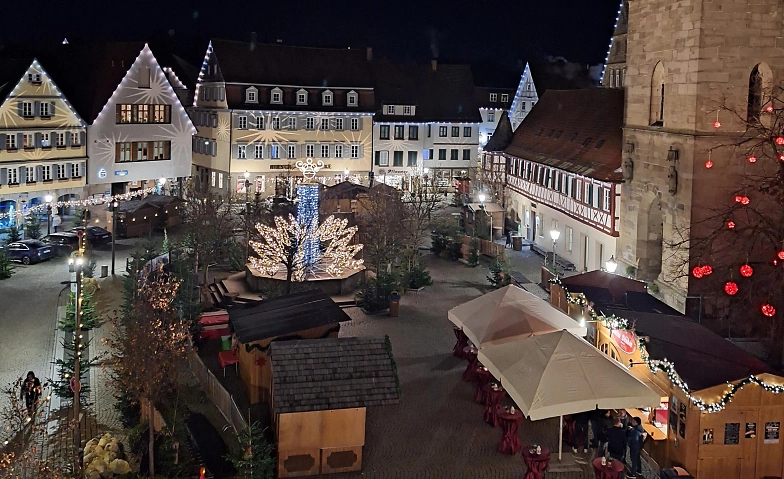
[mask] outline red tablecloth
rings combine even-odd
[[[493,390],[488,384],[485,388],[486,393],[485,398],[488,405],[483,418],[486,423],[495,427],[499,426],[498,413],[502,408],[501,403],[506,394],[505,390],[501,388],[497,390]]]
[[[593,466],[595,473],[597,479],[619,479],[624,469],[624,464],[618,460],[613,460],[611,464],[609,462],[606,466],[602,466],[601,462],[602,458],[599,457],[593,460]]]
[[[476,380],[475,369],[475,365],[477,361],[477,351],[473,348],[467,346],[464,350],[465,356],[468,362],[468,364],[463,374],[462,379],[466,381],[472,382]]]
[[[233,351],[222,351],[218,353],[218,356],[221,368],[224,368],[231,365],[238,363],[238,359]]]
[[[530,446],[523,447],[522,456],[525,463],[528,469],[524,479],[543,479],[543,474],[549,465],[550,457],[550,451],[546,448],[541,448],[541,454],[537,455],[530,452]]]
[[[477,404],[485,404],[485,387],[489,384],[492,379],[492,375],[486,368],[482,367],[477,367],[475,372],[476,378],[476,389],[475,393],[474,400]]]
[[[229,320],[229,315],[224,309],[219,311],[209,312],[202,313],[199,318],[199,324],[203,326],[207,326],[223,324],[228,324]]]
[[[504,409],[498,410],[498,420],[502,430],[502,437],[499,446],[499,452],[514,455],[521,449],[521,442],[518,433],[519,427],[523,419],[523,415],[519,410],[515,410],[514,414]]]
[[[453,328],[456,339],[456,343],[453,349],[453,356],[461,358],[465,358],[464,348],[468,347],[468,338],[462,330],[458,328]]]

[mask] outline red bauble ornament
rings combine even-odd
[[[779,136],[775,138],[775,144],[780,145],[784,145],[784,137],[780,136]]]
[[[755,163],[757,160],[757,158],[753,155],[749,155],[747,159],[749,163]]]
[[[740,203],[741,202],[743,197],[739,195],[736,195],[735,198],[734,197],[736,203]]]
[[[772,317],[774,316],[776,312],[775,308],[771,305],[767,303],[762,305],[761,310],[764,315],[768,317]]]
[[[750,203],[750,199],[746,196],[743,196],[741,199],[741,204],[746,205],[747,205]]]
[[[730,229],[734,229],[736,225],[734,222],[734,221],[731,220],[727,222],[727,227]]]
[[[777,158],[778,158],[779,161],[783,161],[784,163],[784,154],[779,154]]]
[[[725,283],[724,287],[724,291],[729,295],[731,296],[735,295],[738,291],[739,289],[736,283],[730,281],[730,282]]]
[[[699,279],[703,277],[704,275],[703,267],[699,266],[697,266],[693,269],[692,273],[695,278]]]
[[[777,254],[778,258],[784,260],[784,251],[779,251]]]
[[[721,125],[720,120],[719,122],[718,120],[713,123],[713,127],[717,129],[721,127]]]
[[[711,160],[707,160],[705,163],[705,167],[708,169],[712,168],[714,165],[714,164]]]
[[[702,272],[704,276],[707,276],[711,274],[712,272],[712,268],[710,265],[706,265],[702,267]]]
[[[742,276],[747,278],[752,276],[753,272],[753,268],[750,265],[746,264],[740,267],[740,273]]]
[[[771,105],[767,105],[764,110],[768,113],[772,113],[774,110],[773,106]]]

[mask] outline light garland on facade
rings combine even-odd
[[[80,207],[100,205],[116,200],[121,201],[126,201],[139,196],[150,194],[156,191],[156,186],[132,192],[107,197],[97,198],[93,198],[85,200],[75,200],[52,202],[51,207]],[[32,213],[43,213],[49,205],[48,203],[42,203],[24,210],[19,210],[13,213],[4,213],[0,214],[0,219],[5,219],[13,216],[22,217]]]
[[[299,201],[297,207],[297,217],[298,221],[306,231],[305,243],[303,245],[303,260],[306,267],[312,267],[318,261],[320,254],[319,243],[319,239],[315,234],[318,228],[319,212],[319,184],[308,183],[298,184],[296,188]]]
[[[727,383],[728,389],[717,401],[709,402],[692,395],[687,384],[678,373],[674,364],[666,359],[660,360],[651,359],[642,340],[637,338],[642,359],[651,372],[656,373],[660,371],[665,373],[670,381],[682,390],[686,397],[701,411],[712,413],[723,411],[739,390],[750,384],[755,384],[761,387],[767,392],[778,394],[784,393],[784,385],[770,384],[753,375],[740,380],[736,383]],[[567,302],[587,309],[592,321],[604,323],[610,329],[627,331],[631,330],[628,320],[613,315],[609,316],[601,315],[595,312],[586,299],[582,296],[572,297],[559,278],[549,280],[549,282],[560,287],[565,294]]]

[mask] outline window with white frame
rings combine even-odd
[[[275,130],[279,130],[281,129],[280,124],[280,117],[273,117],[272,120],[272,129]]]
[[[294,159],[298,156],[296,154],[297,146],[294,144],[289,144],[287,150],[287,154],[288,159]]]
[[[223,188],[224,180],[224,174],[222,173],[218,173],[218,188],[222,189]]]
[[[47,132],[43,132],[42,134],[41,132],[41,146],[46,148],[51,147],[51,134]]]
[[[238,128],[241,129],[247,129],[247,116],[238,116]]]
[[[217,116],[218,115],[215,114],[211,115],[211,126],[214,128],[216,128],[218,124]],[[259,117],[261,118],[261,125],[262,125],[260,129],[263,129],[263,123],[264,125],[263,117]],[[258,122],[258,117],[257,119],[257,124]]]
[[[335,147],[335,158],[343,158],[343,148],[344,148],[342,144],[336,144]]]
[[[259,143],[255,143],[257,144],[254,144],[254,158],[257,159],[263,159],[264,145]]]
[[[33,103],[29,101],[25,101],[23,102],[22,103],[22,116],[25,117],[33,117]]]
[[[378,165],[381,166],[388,166],[389,162],[389,152],[387,151],[378,151]]]
[[[271,103],[276,104],[281,104],[282,102],[282,92],[283,91],[278,88],[276,88],[272,90],[271,97]]]
[[[57,133],[56,136],[56,146],[59,147],[64,147],[65,145],[65,133]]]
[[[348,92],[347,97],[347,105],[350,106],[354,107],[358,106],[358,94],[352,90]]]
[[[67,178],[66,173],[66,165],[62,164],[58,164],[57,167],[57,179],[59,180]]]
[[[497,100],[497,93],[490,93],[489,96],[489,101],[492,102],[496,102]]]
[[[335,121],[335,129],[338,130],[343,130],[344,126],[344,122],[343,118],[336,118]]]
[[[34,167],[27,167],[25,170],[25,182],[28,183],[32,183],[36,182],[35,172],[36,168]]]
[[[7,169],[7,176],[8,184],[19,184],[18,168],[14,167],[10,167],[8,168]]]
[[[258,101],[257,93],[257,89],[253,87],[246,89],[246,102],[255,103],[259,102]]]
[[[41,102],[40,105],[40,116],[43,117],[49,117],[51,116],[50,109],[50,103],[48,102]]]
[[[322,118],[321,121],[321,130],[325,131],[329,130],[329,118]]]
[[[565,235],[566,251],[571,252],[573,248],[573,232],[572,228],[567,226],[565,229]]]
[[[507,94],[501,94],[501,102],[508,102],[509,98],[509,95]]]
[[[51,165],[43,165],[41,171],[41,181],[52,181],[52,169]]]
[[[291,130],[296,130],[297,128],[297,118],[293,116],[288,118],[288,129]]]
[[[352,131],[356,131],[360,129],[359,123],[359,119],[357,118],[351,118],[350,123],[351,129]]]
[[[321,158],[329,158],[329,145],[327,144],[322,144],[321,147]]]
[[[306,157],[308,158],[312,158],[314,155],[314,150],[315,146],[312,144],[307,144],[306,147]]]
[[[393,105],[386,105],[386,114],[389,115],[394,115],[395,113],[395,106]]]
[[[280,157],[280,146],[278,145],[271,145],[270,148],[270,158],[273,159],[279,159]]]
[[[406,115],[412,115],[412,111],[411,106],[406,105],[406,106],[403,107],[403,114]]]
[[[603,210],[608,211],[610,210],[611,190],[610,188],[603,188],[603,202],[602,206]]]
[[[216,173],[217,172],[213,171],[211,173],[211,186],[214,187],[216,186]]]
[[[578,202],[582,200],[582,181],[578,180],[575,180],[575,186],[574,190],[575,194],[575,198]]]
[[[488,111],[487,116],[487,121],[490,122],[495,122],[495,111]]]
[[[354,159],[360,158],[360,145],[358,144],[352,144],[351,147],[351,158]]]
[[[70,174],[71,178],[80,178],[82,175],[81,163],[71,163],[70,166],[71,172],[70,170],[71,176]]]
[[[40,84],[42,81],[42,77],[41,73],[37,72],[33,72],[35,73],[29,73],[28,76],[28,81],[31,83],[36,84]]]
[[[10,134],[6,136],[6,144],[5,146],[7,150],[15,150],[18,148],[17,145],[17,138],[16,134]]]
[[[593,201],[592,200],[592,185],[586,181],[585,185],[585,189],[584,198],[586,204],[592,205]]]
[[[322,104],[326,106],[331,106],[333,103],[333,96],[331,91],[328,90],[322,93]]]
[[[466,137],[471,137],[472,135],[472,127],[468,126],[463,128],[463,136]]]
[[[261,115],[256,117],[256,129],[259,130],[264,130],[265,128],[265,120],[264,116]]]
[[[315,128],[315,118],[311,117],[307,117],[306,119],[306,123],[305,128],[308,130],[314,130]]]
[[[34,135],[35,134],[29,134],[25,133],[24,135],[23,133],[23,147],[26,149],[35,148]]]
[[[247,155],[247,145],[238,145],[237,156],[238,159],[246,159]]]
[[[299,105],[307,105],[307,97],[308,95],[306,90],[305,90],[300,89],[297,93],[297,97],[296,104]]]

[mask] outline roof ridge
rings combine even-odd
[[[238,40],[232,40],[217,38],[212,38],[210,42],[218,42],[238,44],[245,45],[249,45],[253,44],[258,45],[279,47],[284,48],[307,49],[318,50],[341,51],[351,51],[352,47],[323,47],[313,46],[293,45],[281,43],[258,42],[254,42]],[[353,50],[364,54],[363,47],[358,47]]]

